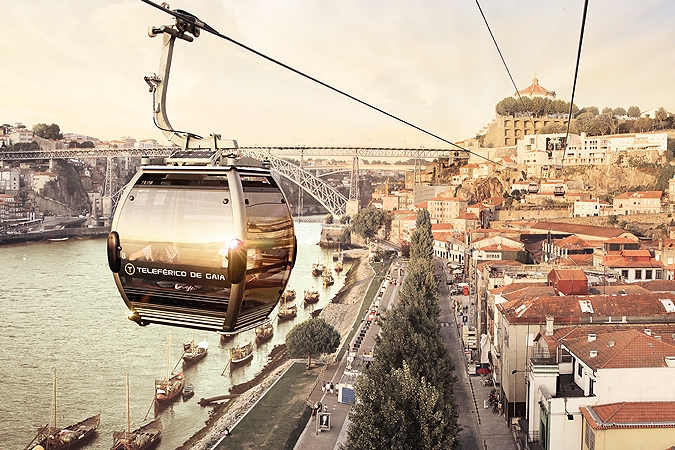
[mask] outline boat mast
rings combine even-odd
[[[167,392],[167,396],[168,394],[168,388],[169,374],[170,358],[171,338],[171,332],[170,330],[169,343],[169,347],[167,361],[167,371],[166,380],[167,386],[166,385]]]
[[[126,396],[127,416],[127,435],[131,434],[130,433],[130,411],[129,404],[130,400],[129,395],[129,373],[127,370],[126,375]]]
[[[53,371],[53,427],[56,428],[56,368],[54,368]]]

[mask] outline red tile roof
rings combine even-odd
[[[652,294],[643,294],[607,295],[523,297],[497,305],[502,315],[511,323],[545,323],[545,317],[552,316],[557,323],[578,323],[593,320],[606,320],[611,317],[633,317],[643,322],[653,321],[675,322],[675,293],[666,293]],[[672,305],[672,311],[666,310]]]
[[[627,192],[614,197],[614,199],[620,199],[641,198],[655,198],[659,199],[663,195],[663,191],[637,191],[633,192]]]
[[[675,402],[671,401],[652,401],[650,402],[622,402],[580,407],[580,411],[593,430],[617,429],[624,428],[675,428]]]
[[[531,224],[530,229],[537,230],[551,230],[551,232],[561,232],[573,234],[591,236],[608,239],[613,237],[617,237],[626,232],[626,231],[618,228],[584,225],[570,223],[544,222],[543,221]]]
[[[565,338],[560,342],[573,354],[594,370],[603,369],[640,368],[649,368],[667,367],[666,358],[670,357],[675,358],[675,344],[659,340],[633,329],[609,333],[595,334],[594,340],[590,340],[588,336],[577,338]]]

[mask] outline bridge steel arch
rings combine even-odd
[[[347,198],[325,182],[302,168],[269,153],[258,151],[251,149],[240,149],[242,156],[256,159],[269,161],[271,169],[288,179],[317,199],[330,213],[337,216],[343,216],[346,212]]]

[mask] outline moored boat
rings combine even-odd
[[[259,326],[255,328],[256,342],[259,344],[265,342],[273,337],[274,333],[274,329],[272,323],[268,320]]]
[[[185,380],[182,371],[167,379],[159,380],[155,380],[155,399],[158,403],[167,401],[172,399],[182,392],[185,382]]]
[[[37,438],[39,446],[46,450],[52,450],[75,449],[89,441],[95,434],[100,422],[100,413],[82,421],[64,428],[59,428],[46,426],[39,429]]]
[[[195,345],[194,340],[191,342],[183,345],[184,353],[182,357],[185,365],[189,365],[197,362],[205,357],[208,351],[208,344],[206,340],[204,340],[199,343]]]
[[[294,301],[296,297],[296,291],[293,289],[286,289],[282,295],[281,300],[282,302],[287,303]]]
[[[132,431],[125,431],[113,432],[113,445],[111,450],[148,450],[156,446],[161,439],[161,434],[162,428],[161,419],[157,418],[151,422]]]
[[[342,260],[338,260],[335,265],[334,268],[335,272],[338,273],[342,272],[343,268],[343,264]]]
[[[253,342],[249,342],[241,346],[236,346],[230,349],[230,357],[231,355],[230,363],[231,367],[239,365],[243,365],[251,361],[253,357]]]
[[[161,432],[162,426],[159,418],[151,422],[132,431],[130,425],[129,394],[129,375],[127,371],[126,395],[127,417],[127,426],[126,430],[122,431],[113,432],[113,445],[111,450],[148,450],[156,445],[159,441],[161,437]]]
[[[304,291],[304,303],[305,305],[309,304],[313,304],[318,302],[320,298],[320,295],[317,289],[311,286],[308,290]]]
[[[312,275],[316,277],[322,276],[323,272],[324,274],[325,267],[323,264],[317,263],[313,263],[312,268]]]
[[[56,427],[57,412],[56,403],[56,368],[53,372],[53,422],[43,427],[39,428],[36,436],[26,447],[27,450],[36,440],[37,443],[34,449],[53,450],[74,449],[84,444],[94,437],[100,422],[100,413],[75,424],[64,428]]]
[[[182,394],[183,400],[187,400],[188,399],[194,395],[194,387],[193,383],[188,383],[183,389]]]
[[[278,311],[277,316],[279,321],[284,321],[294,319],[297,315],[297,305],[291,305],[281,304]]]
[[[323,274],[323,281],[324,287],[332,286],[334,283],[334,278],[330,271],[328,271]]]

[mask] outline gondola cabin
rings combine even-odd
[[[268,168],[240,167],[233,164],[208,166],[187,165],[173,166],[143,166],[125,189],[114,216],[108,242],[108,259],[116,284],[129,311],[129,318],[141,325],[154,323],[206,330],[229,334],[254,328],[264,322],[275,307],[289,280],[297,249],[292,218],[286,199]]]
[[[534,194],[538,193],[539,189],[538,183],[532,182],[528,184],[528,193],[533,194]]]
[[[554,196],[564,196],[565,194],[565,187],[561,184],[559,184],[554,187]]]

